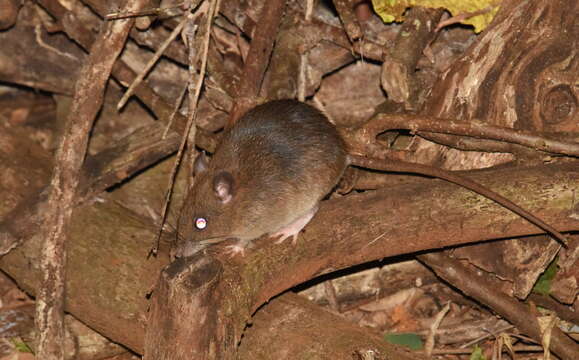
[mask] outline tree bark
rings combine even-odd
[[[245,332],[239,350],[239,359],[267,360],[272,359],[285,359],[290,353],[292,359],[340,359],[357,358],[364,359],[366,354],[373,354],[370,358],[378,359],[419,360],[426,358],[417,353],[391,344],[384,340],[384,336],[374,329],[364,328],[326,310],[302,297],[290,292],[274,299],[257,312],[252,321],[252,327]]]

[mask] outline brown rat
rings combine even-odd
[[[446,171],[424,165],[385,160],[371,159],[347,154],[346,146],[336,129],[320,111],[306,104],[293,100],[276,100],[257,106],[244,115],[233,127],[226,131],[210,162],[202,154],[195,163],[196,180],[185,201],[185,206],[179,221],[179,229],[183,226],[192,227],[192,239],[179,239],[175,253],[178,257],[191,255],[206,245],[230,239],[238,239],[238,244],[230,247],[232,253],[241,252],[254,239],[266,234],[283,240],[289,237],[295,238],[317,212],[319,203],[336,185],[348,164],[383,171],[416,173],[440,178],[460,185],[491,199],[521,216],[564,242],[565,238],[554,229],[507,199],[473,181]]]
[[[193,226],[193,239],[177,245],[177,256],[186,256],[196,251],[198,243],[205,244],[233,238],[239,240],[238,245],[230,248],[234,252],[241,252],[250,241],[267,233],[283,239],[297,234],[309,221],[317,211],[319,202],[336,185],[347,165],[347,156],[344,143],[336,129],[323,114],[308,105],[293,100],[281,100],[271,102],[255,107],[238,120],[224,135],[209,164],[204,156],[198,157],[194,166],[196,175],[195,183],[186,200],[186,206],[192,206],[183,214],[192,214],[192,218],[181,218],[178,225]]]

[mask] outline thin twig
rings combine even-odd
[[[515,327],[514,326],[510,324],[509,324],[493,332],[489,332],[486,334],[470,341],[461,345],[460,348],[467,348],[473,345],[482,341],[483,340],[495,335],[495,333],[500,333],[511,329]]]
[[[432,352],[433,355],[448,355],[455,354],[453,355],[467,354],[471,354],[473,349],[454,348],[456,349],[434,349]],[[520,346],[514,346],[513,349],[516,353],[525,352],[541,352],[543,351],[542,347],[533,345],[522,345]]]
[[[450,302],[448,302],[438,313],[435,318],[435,319],[430,327],[427,339],[425,345],[424,350],[428,357],[430,357],[434,348],[435,344],[435,337],[438,329],[442,321],[450,309]]]
[[[307,22],[311,21],[312,16],[315,3],[315,0],[306,0],[306,4],[305,19]]]
[[[305,100],[306,94],[306,87],[307,79],[306,74],[308,63],[308,58],[307,54],[301,54],[300,57],[300,64],[298,78],[298,100],[302,102],[306,101]]]
[[[181,22],[175,28],[170,35],[163,43],[155,53],[153,57],[149,60],[144,69],[141,71],[128,88],[119,102],[117,106],[117,110],[120,110],[126,103],[133,93],[135,88],[140,84],[151,69],[157,62],[163,54],[165,50],[169,45],[181,32],[185,24],[189,19],[186,15]]]
[[[183,102],[183,100],[188,89],[188,84],[186,84],[178,97],[176,102],[175,105],[174,110],[169,117],[167,124],[163,133],[163,139],[165,138],[171,129],[175,116],[179,110]]]
[[[491,5],[479,10],[472,12],[468,12],[462,13],[439,22],[437,26],[434,31],[439,32],[443,28],[450,25],[455,24],[479,15],[482,15],[489,12],[498,5]]]
[[[299,101],[304,102],[306,97],[307,77],[308,60],[307,51],[309,50],[304,50],[300,55],[300,59],[298,79],[297,84],[297,97]],[[307,0],[306,3],[305,22],[311,22],[314,5],[314,0]]]
[[[170,10],[180,8],[186,3],[182,2],[169,7],[163,7],[146,9],[141,11],[134,12],[126,11],[114,12],[110,13],[105,16],[105,20],[115,20],[129,18],[134,17],[149,16],[162,14]]]
[[[194,41],[193,35],[188,41],[190,52],[190,60],[189,96],[189,109],[187,123],[185,129],[172,171],[170,175],[168,188],[166,192],[165,200],[161,216],[161,225],[159,229],[158,239],[160,239],[161,233],[167,217],[167,210],[169,206],[175,179],[183,154],[188,138],[194,139],[196,134],[196,126],[193,125],[196,115],[198,101],[205,76],[211,30],[214,16],[216,15],[220,4],[220,0],[211,0],[208,11],[206,13],[206,22],[205,24],[202,53],[193,57]],[[194,70],[195,66],[191,61],[195,62],[199,55],[201,58],[201,66],[198,73]],[[158,247],[158,240],[156,245],[151,253],[156,254]],[[192,23],[194,16],[190,14],[189,19],[191,21],[190,25],[194,26]],[[197,11],[204,11],[203,4]],[[194,148],[195,144],[191,144],[191,148]],[[191,86],[194,82],[195,86]]]

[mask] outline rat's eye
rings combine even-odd
[[[207,226],[207,220],[204,218],[200,217],[195,219],[195,226],[198,230],[202,230],[206,228]]]

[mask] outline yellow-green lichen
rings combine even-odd
[[[491,21],[498,10],[501,0],[372,0],[374,9],[385,23],[398,22],[404,21],[403,15],[407,8],[415,6],[419,6],[431,8],[443,8],[450,12],[452,16],[455,16],[480,11],[483,13],[459,21],[463,24],[473,25],[476,33],[481,32]]]

